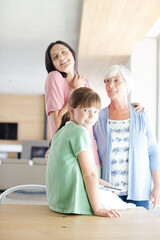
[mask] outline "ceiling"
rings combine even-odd
[[[102,79],[106,68],[111,64],[120,63],[124,64],[146,36],[149,31],[160,15],[160,0],[81,0],[0,0],[0,86],[0,93],[23,94],[44,94],[44,84],[47,74],[44,64],[44,57],[45,51],[50,42],[58,40],[63,40],[70,44],[78,54],[80,73],[88,78],[98,87],[98,80]]]
[[[95,83],[97,78],[102,80],[107,67],[113,64],[125,64],[131,55],[139,45],[146,36],[148,32],[156,21],[160,15],[160,0],[93,0],[84,0],[83,5],[81,23],[81,29],[79,45],[79,62],[83,73],[88,76],[89,79],[93,79]],[[160,22],[159,24],[159,34],[160,32]]]

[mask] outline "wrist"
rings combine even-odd
[[[94,208],[93,207],[93,211],[95,215],[99,212],[102,207],[99,205],[98,207]]]
[[[70,92],[72,93],[76,88],[72,88],[74,87],[70,88]]]
[[[154,186],[152,187],[156,188],[160,188],[160,183],[154,183]]]

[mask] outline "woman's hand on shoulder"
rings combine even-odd
[[[76,74],[73,80],[73,89],[76,89],[81,87],[85,87],[85,84],[86,82],[84,77],[78,74]]]
[[[120,214],[116,209],[108,210],[104,208],[101,208],[96,211],[94,211],[94,215],[96,216],[107,217],[120,217],[121,215]]]
[[[134,108],[135,111],[140,112],[142,110],[144,112],[148,111],[146,109],[146,107],[140,105],[140,103],[134,102],[136,103],[131,103],[131,104]]]

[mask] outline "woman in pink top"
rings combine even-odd
[[[78,73],[77,64],[77,59],[76,54],[72,48],[66,43],[62,41],[58,41],[51,43],[48,47],[46,51],[45,60],[46,69],[48,74],[45,84],[45,103],[46,111],[48,118],[50,128],[51,138],[53,136],[60,125],[62,116],[68,111],[68,104],[70,96],[72,91],[80,87],[87,87],[92,88],[90,82]],[[94,140],[92,128],[89,132],[91,137],[95,163],[97,164],[98,171],[100,175],[100,160],[97,151],[96,145]]]

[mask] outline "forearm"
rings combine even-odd
[[[78,154],[78,158],[80,165],[82,173],[83,179],[86,189],[87,193],[94,215],[101,216],[105,216],[109,217],[113,216],[118,217],[121,215],[115,210],[108,210],[104,208],[102,208],[100,204],[99,193],[98,178],[93,166],[92,162],[90,158],[90,153],[87,151],[83,151]]]
[[[60,120],[61,123],[61,119],[64,114],[68,111],[68,108],[69,104],[68,103],[62,107],[61,110],[59,110],[58,116]]]
[[[56,130],[58,129],[61,123],[62,116],[68,111],[68,103],[65,105],[59,110],[54,111],[50,113],[51,118],[54,126]]]
[[[91,174],[86,176],[83,176],[84,181],[87,192],[88,197],[94,213],[95,213],[101,208],[100,203],[99,195],[98,180],[97,175],[94,173]]]
[[[159,187],[160,187],[160,170],[152,170],[152,175],[154,186]]]

